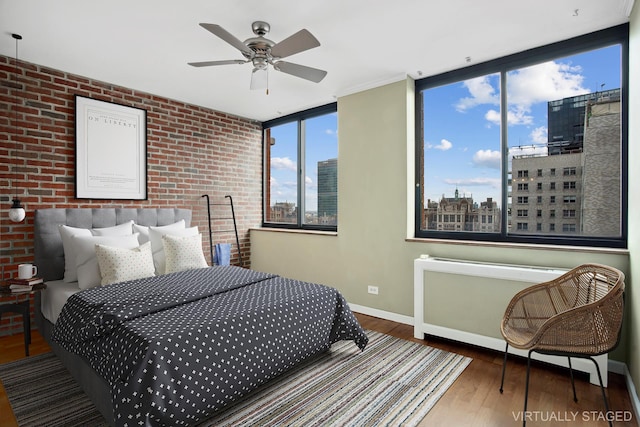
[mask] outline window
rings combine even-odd
[[[543,203],[543,196],[537,196],[537,203],[539,204]]]
[[[338,174],[337,104],[331,104],[263,123],[265,155],[264,198],[264,225],[276,227],[320,229],[321,230],[337,230],[338,218],[337,202]]]
[[[520,217],[528,217],[528,210],[524,209],[526,210],[518,210],[517,212],[517,216]]]
[[[628,24],[616,27],[480,64],[421,79],[416,81],[416,130],[420,143],[416,144],[416,237],[620,247],[626,247],[627,128],[628,80]],[[524,203],[533,180],[542,200],[556,201],[551,194],[562,188],[576,194],[575,227],[572,236],[567,236],[552,227],[555,210],[541,221],[543,232],[532,226],[530,231],[517,219],[523,212],[510,206]],[[464,225],[458,233],[446,232],[429,218],[444,206],[455,211],[465,210]],[[489,204],[493,209],[493,227],[480,226],[480,217]],[[537,178],[529,178],[529,171],[536,171]],[[558,174],[568,180],[558,180]]]
[[[576,203],[576,196],[574,195],[566,195],[568,196],[563,196],[563,203]]]
[[[518,196],[517,199],[517,203],[520,204],[528,204],[529,201],[527,196]]]
[[[550,196],[550,204],[555,204],[556,202],[556,196]]]
[[[576,210],[572,209],[568,210],[563,210],[563,217],[566,218],[575,218],[576,216]]]

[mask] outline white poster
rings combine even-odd
[[[113,199],[146,199],[146,110],[139,109],[78,96],[76,96],[76,198]]]

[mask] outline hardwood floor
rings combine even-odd
[[[526,367],[526,360],[510,356],[503,395],[499,392],[502,358],[501,353],[434,338],[423,340],[413,339],[413,327],[364,315],[356,314],[363,327],[401,338],[471,357],[472,362],[422,421],[421,426],[479,426],[496,427],[521,425]],[[577,403],[573,402],[570,382],[567,370],[536,363],[532,366],[528,410],[529,418],[527,426],[609,426],[604,417],[604,405],[599,387],[589,384],[586,375],[578,374],[576,378]],[[638,421],[633,411],[624,378],[616,374],[610,374],[607,393],[612,414],[622,419],[613,423],[617,427],[638,427]],[[24,358],[23,335],[0,337],[0,364]],[[4,388],[0,386],[0,426],[7,427],[18,426],[10,407]],[[51,350],[37,331],[33,331],[30,355],[37,355]]]
[[[503,359],[503,353],[479,348],[436,338],[418,340],[413,337],[413,327],[359,314],[355,314],[363,327],[390,335],[471,357],[472,362],[421,422],[420,426],[465,426],[509,427],[522,425],[522,417],[526,371],[526,359],[509,355],[503,395],[499,392]],[[577,374],[575,382],[578,402],[574,402],[568,370],[534,362],[531,369],[527,426],[608,426],[608,422],[602,418],[605,412],[600,386],[591,385],[586,374]],[[610,373],[607,392],[611,414],[632,420],[613,422],[616,427],[638,427],[638,421],[633,410],[624,378],[620,375]]]

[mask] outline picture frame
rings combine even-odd
[[[75,168],[76,176],[75,197],[79,199],[106,199],[147,200],[147,163],[146,110],[137,108],[75,95],[75,137],[76,141],[75,154]]]

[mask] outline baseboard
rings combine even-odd
[[[636,420],[640,420],[640,400],[638,395],[637,390],[630,373],[627,365],[620,362],[616,362],[623,366],[624,370],[623,374],[626,380],[626,385],[629,393],[631,404],[634,410],[635,414]]]
[[[352,311],[363,314],[383,319],[413,326],[414,320],[413,316],[408,316],[402,315],[395,313],[377,309],[359,305],[355,304],[349,303],[349,305]]]

